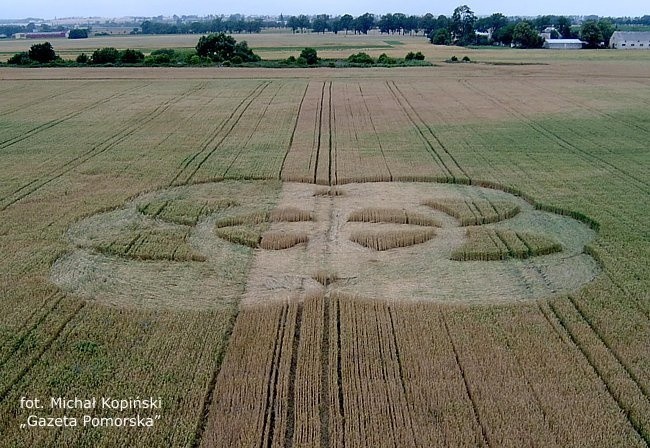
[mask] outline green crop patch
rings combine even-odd
[[[424,204],[434,209],[439,210],[459,220],[462,226],[471,226],[492,223],[508,219],[514,217],[520,210],[518,206],[508,201],[503,201],[483,199],[470,199],[466,200],[444,199],[432,199],[424,202]]]
[[[466,261],[472,260],[485,261],[504,260],[508,258],[516,258],[523,259],[533,256],[545,255],[562,251],[562,245],[551,238],[539,234],[518,232],[511,230],[482,227],[469,227],[466,231],[467,241],[452,253],[451,260]]]

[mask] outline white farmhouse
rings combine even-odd
[[[546,39],[543,45],[544,48],[551,49],[583,49],[583,42],[579,39]]]
[[[650,49],[650,32],[629,32],[615,31],[610,39],[610,47],[616,49]]]

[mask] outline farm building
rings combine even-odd
[[[63,38],[67,38],[70,31],[57,31],[55,32],[44,32],[22,33],[18,33],[14,34],[14,39],[42,39]]]
[[[610,47],[614,49],[650,49],[650,32],[627,32],[615,31],[610,39]]]
[[[583,49],[583,42],[579,39],[546,39],[543,45],[544,48],[551,49]]]
[[[26,33],[26,39],[40,39],[63,38],[67,38],[69,31],[57,31],[55,32],[40,32]]]

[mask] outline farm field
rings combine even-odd
[[[320,57],[346,59],[349,55],[363,51],[375,58],[384,53],[392,57],[403,57],[410,51],[421,51],[431,63],[440,63],[455,55],[460,58],[466,54],[473,61],[495,63],[522,64],[526,63],[562,65],[566,63],[573,65],[577,62],[595,61],[616,64],[623,61],[634,66],[648,63],[650,59],[648,52],[595,51],[587,50],[577,52],[569,50],[523,50],[493,47],[460,48],[452,46],[431,45],[425,36],[394,35],[382,34],[372,30],[368,35],[301,33],[293,34],[289,31],[252,34],[233,34],[237,41],[245,40],[254,51],[264,59],[285,59],[290,56],[297,56],[303,48],[308,46],[316,49]],[[73,60],[81,53],[91,54],[96,49],[106,47],[138,49],[147,54],[154,50],[162,48],[191,49],[195,47],[200,35],[125,35],[121,36],[102,36],[85,39],[53,39],[51,43],[61,58]],[[17,52],[28,51],[31,45],[41,41],[29,40],[2,39],[0,43],[0,61],[4,62]]]
[[[648,197],[650,190],[650,60],[644,53],[560,52],[474,50],[493,61],[530,61],[547,65],[461,64],[409,69],[34,69],[0,68],[0,372],[0,439],[5,446],[169,446],[180,447],[307,446],[394,447],[472,446],[642,447],[650,444],[650,241]],[[20,397],[162,397],[161,411],[140,410],[141,416],[160,415],[152,428],[19,428],[34,411],[20,407]],[[45,409],[39,416],[82,416],[83,410]],[[268,47],[291,46],[284,36],[265,42]],[[93,417],[115,417],[120,412],[95,408]],[[435,59],[451,50],[421,46]],[[404,44],[398,54],[420,46]]]

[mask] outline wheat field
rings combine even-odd
[[[199,69],[141,68],[45,69],[0,68],[0,372],[0,439],[5,446],[343,447],[524,446],[647,446],[650,442],[650,332],[649,269],[650,59],[644,54],[482,50],[481,57],[544,65],[461,64],[399,69]],[[163,407],[153,428],[19,428],[34,411],[20,407],[20,397],[162,397]],[[61,417],[65,411],[45,409],[42,416]],[[425,47],[431,57],[450,50]],[[93,415],[111,417],[116,413],[97,409]]]

